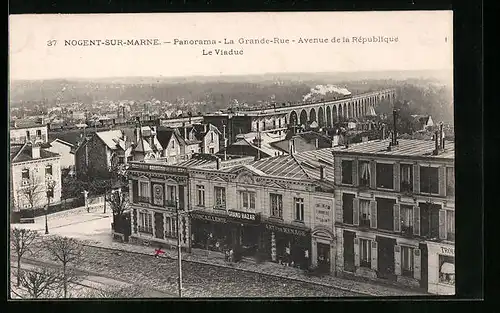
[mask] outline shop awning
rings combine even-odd
[[[441,273],[448,274],[455,274],[455,268],[454,264],[445,262],[441,267]]]

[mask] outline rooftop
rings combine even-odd
[[[32,156],[32,146],[29,142],[21,145],[10,145],[10,157],[11,163],[17,163],[29,161],[34,160]],[[60,155],[40,148],[40,158],[37,158],[37,160],[51,158],[60,157]]]
[[[436,155],[432,155],[435,148],[435,142],[432,140],[404,139],[398,139],[399,145],[389,151],[387,148],[390,142],[390,138],[385,140],[375,140],[349,145],[349,147],[341,146],[333,148],[333,153],[350,153],[362,155],[384,156],[401,157],[420,157],[436,159],[454,159],[455,156],[454,151],[454,142],[445,142],[445,150]]]

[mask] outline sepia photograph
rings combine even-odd
[[[131,14],[27,14],[9,16],[9,162],[9,299],[27,299],[178,298],[343,298],[435,296],[455,295],[455,147],[453,83],[453,11],[360,11],[350,12],[165,13]]]

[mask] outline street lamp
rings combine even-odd
[[[48,211],[50,204],[50,199],[55,195],[53,195],[55,183],[53,180],[48,180],[47,183],[46,195],[47,197],[47,206],[45,212],[45,234],[47,235],[49,234],[48,223]]]

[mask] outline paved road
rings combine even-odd
[[[308,283],[256,273],[245,272],[229,268],[223,268],[211,265],[183,261],[183,296],[188,297],[317,297],[344,297],[361,296],[359,294],[322,286],[312,283]],[[127,282],[134,282],[149,287],[165,294],[177,294],[177,261],[166,258],[155,258],[151,256],[127,252],[122,252],[101,248],[84,246],[84,254],[85,258],[78,268],[82,270],[98,274],[107,277],[114,277]],[[53,261],[45,250],[36,254],[37,260]]]

